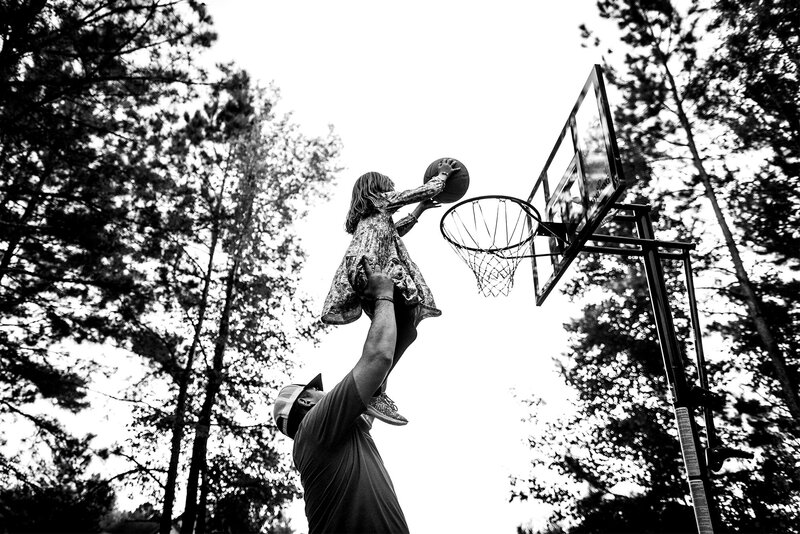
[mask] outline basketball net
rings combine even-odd
[[[440,226],[443,235],[453,249],[469,267],[475,275],[479,292],[485,296],[507,295],[513,286],[515,272],[520,262],[528,253],[529,244],[538,227],[538,214],[534,208],[522,200],[498,195],[473,198],[462,202],[451,208],[444,214]]]

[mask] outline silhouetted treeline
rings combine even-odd
[[[754,452],[754,460],[729,460],[713,481],[726,532],[799,532],[800,490],[800,415],[798,363],[800,320],[797,315],[800,259],[800,90],[800,5],[789,0],[687,1],[598,0],[596,5],[609,30],[581,26],[585,43],[603,50],[626,177],[634,181],[626,200],[654,205],[660,238],[697,241],[698,249],[693,256],[703,328],[713,341],[707,353],[711,386],[727,398],[715,413],[724,444]],[[579,277],[565,289],[572,298],[588,300],[582,315],[566,324],[573,342],[558,360],[566,383],[577,391],[575,412],[557,421],[539,421],[531,438],[533,475],[515,480],[513,497],[537,499],[553,506],[548,533],[696,532],[645,281],[639,262],[586,254],[578,264]],[[685,342],[684,358],[691,371],[693,349],[680,266],[665,261],[680,338]]]
[[[275,430],[265,414],[274,384],[282,379],[290,354],[300,340],[314,340],[320,331],[297,284],[304,253],[293,225],[332,179],[339,148],[336,136],[308,137],[286,116],[275,113],[276,91],[258,85],[233,64],[201,68],[203,53],[215,40],[212,22],[201,2],[149,0],[5,0],[0,3],[0,425],[0,531],[96,531],[117,517],[115,495],[121,491],[154,503],[164,533],[179,515],[182,532],[214,530],[235,520],[238,529],[287,528],[279,510],[298,490],[274,445]],[[115,412],[125,419],[127,431],[115,440],[97,440],[103,425],[88,435],[72,430],[70,414]],[[97,390],[98,379],[115,388]],[[184,502],[174,503],[176,493],[186,494]]]

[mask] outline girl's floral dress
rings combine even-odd
[[[411,214],[394,223],[392,216],[400,207],[432,198],[441,192],[446,180],[437,176],[418,188],[409,191],[383,193],[382,198],[375,202],[377,209],[360,220],[344,257],[336,272],[331,287],[324,304],[321,321],[331,324],[346,324],[358,320],[363,310],[372,317],[373,303],[360,297],[368,282],[361,263],[366,260],[374,270],[385,270],[395,283],[395,295],[400,294],[407,305],[413,309],[415,326],[424,318],[442,315],[441,311],[437,308],[430,290],[417,266],[411,259],[401,238],[417,221]]]

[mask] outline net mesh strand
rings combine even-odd
[[[463,246],[457,246],[448,241],[453,249],[469,267],[475,275],[479,292],[485,296],[507,295],[513,286],[515,272],[525,252],[531,236],[528,221],[529,215],[518,203],[500,198],[483,198],[465,203],[449,213],[442,226],[449,238]]]

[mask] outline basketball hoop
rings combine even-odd
[[[524,200],[502,195],[490,195],[468,199],[453,206],[442,217],[440,227],[442,234],[454,250],[470,268],[475,275],[480,293],[485,296],[507,295],[513,286],[514,274],[521,260],[530,256],[528,249],[541,221],[538,211]]]

